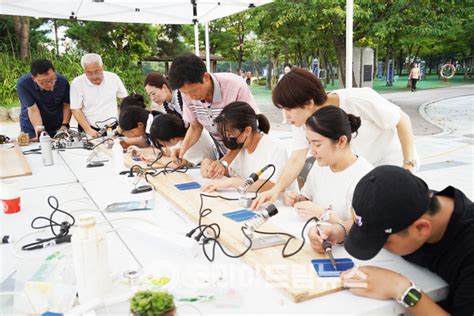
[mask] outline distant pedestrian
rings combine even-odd
[[[409,80],[411,80],[411,91],[414,92],[416,91],[416,85],[421,76],[420,69],[419,69],[417,64],[413,62],[413,66],[410,72],[409,76]]]

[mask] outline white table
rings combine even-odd
[[[102,213],[103,218],[116,231],[110,234],[111,256],[115,269],[127,269],[130,262],[136,259],[145,271],[154,275],[170,277],[172,281],[166,286],[177,298],[194,297],[201,294],[215,296],[213,301],[193,304],[204,314],[312,314],[316,313],[373,314],[400,314],[405,310],[394,301],[382,301],[355,296],[346,291],[341,291],[296,304],[287,298],[280,290],[275,288],[264,280],[251,268],[238,259],[227,258],[217,249],[216,260],[210,264],[204,257],[200,246],[192,239],[184,238],[183,235],[195,226],[169,202],[157,193],[131,194],[132,184],[127,176],[114,176],[111,163],[105,163],[105,167],[87,168],[85,160],[90,151],[74,150],[59,153],[68,166],[59,166],[64,170],[69,169],[79,183],[63,183],[53,187],[61,197],[85,198],[82,202],[94,209],[104,209],[108,204],[122,201],[141,200],[155,197],[155,206],[153,210],[122,213]],[[383,250],[377,257],[368,262],[355,261],[358,265],[371,264],[391,269],[402,273],[414,281],[429,295],[437,301],[447,296],[447,287],[445,282],[433,274]],[[19,227],[18,232],[22,234],[30,231],[29,224],[34,213],[32,206],[37,201],[44,201],[43,209],[49,214],[45,197],[52,189],[48,187],[22,191],[22,198],[26,204],[20,213],[16,215],[19,220],[8,219],[8,223],[3,220],[7,215],[2,215],[2,228],[12,226]],[[279,214],[272,219],[273,223],[298,236],[304,221],[300,219],[292,209],[277,203]],[[7,258],[2,266],[2,280],[16,263],[12,256],[5,253],[11,245],[2,249],[2,258]],[[342,247],[336,246],[334,251],[335,257],[350,257]],[[126,313],[128,303],[115,305],[115,311]],[[42,166],[32,165],[33,175],[32,179],[41,175],[44,171],[34,172]],[[190,174],[199,181],[203,181],[197,170],[189,170]],[[305,276],[296,273],[288,282]],[[40,178],[30,182],[40,182]],[[109,158],[102,156],[99,160]],[[79,209],[85,207],[76,205]]]

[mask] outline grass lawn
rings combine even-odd
[[[459,75],[445,82],[436,75],[432,75],[423,80],[419,81],[417,84],[417,89],[421,90],[446,87],[469,84],[474,84],[474,78],[466,80],[463,79],[463,75]],[[386,82],[382,80],[374,80],[373,89],[382,94],[384,93],[397,92],[410,91],[407,87],[408,76],[401,76],[392,86],[386,86]],[[257,103],[271,103],[271,91],[262,86],[253,85],[250,87]],[[325,88],[328,92],[339,88],[338,85],[338,80],[335,80],[334,85],[329,85]]]

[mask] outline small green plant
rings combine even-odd
[[[172,295],[166,292],[139,291],[131,298],[130,303],[130,307],[131,311],[134,315],[141,316],[152,316],[165,315],[168,313],[173,311],[175,307]]]

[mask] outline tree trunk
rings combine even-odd
[[[29,44],[30,24],[29,17],[21,17],[15,16],[13,17],[14,23],[14,28],[19,40],[20,46],[20,57],[23,61],[24,60],[28,59],[29,55]]]
[[[346,68],[345,70],[346,65],[345,60],[345,38],[337,38],[334,40],[334,44],[336,51],[336,55],[338,63],[338,67],[339,69],[338,74],[340,85],[340,86],[345,87],[345,74]]]
[[[272,71],[273,67],[272,58],[271,53],[268,53],[267,56],[268,60],[267,69],[266,83],[266,87],[267,89],[271,90]]]
[[[53,19],[53,26],[55,37],[55,41],[56,55],[59,55],[59,46],[58,29],[58,24],[56,19]]]
[[[398,73],[400,77],[402,74],[404,64],[403,57],[403,48],[401,48],[399,54],[400,52],[399,56],[398,65]]]

